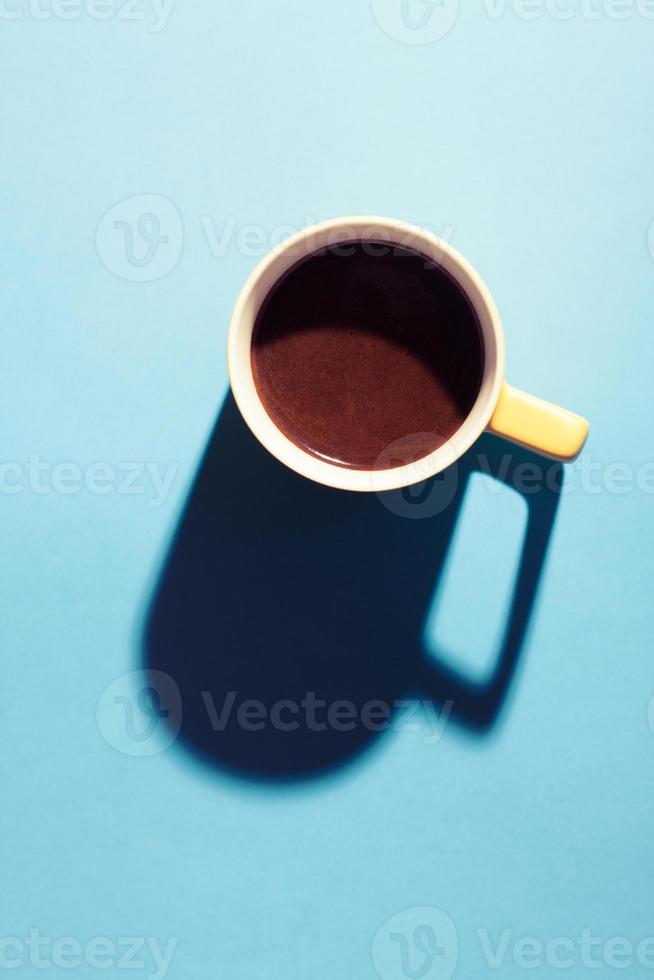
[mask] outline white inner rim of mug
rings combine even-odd
[[[354,217],[328,221],[308,228],[292,236],[271,252],[258,264],[244,285],[236,301],[229,328],[228,351],[229,372],[233,394],[246,423],[262,444],[283,463],[304,476],[328,486],[357,491],[386,491],[414,484],[440,472],[463,455],[485,429],[497,403],[504,374],[504,342],[499,314],[485,284],[466,260],[447,243],[417,226],[378,217]],[[414,462],[388,469],[368,470],[349,469],[313,456],[292,442],[274,423],[263,406],[253,378],[250,352],[252,335],[258,312],[269,293],[283,275],[299,262],[323,248],[351,244],[359,241],[374,241],[414,250],[433,260],[457,281],[476,312],[483,342],[482,380],[475,404],[462,424],[448,441],[431,453]]]

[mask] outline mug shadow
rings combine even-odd
[[[309,779],[345,765],[378,740],[398,699],[414,697],[431,700],[437,709],[448,703],[451,719],[479,735],[489,732],[497,720],[511,683],[533,609],[559,499],[561,465],[548,463],[548,479],[537,493],[524,493],[529,515],[503,637],[491,674],[482,684],[473,682],[424,650],[423,627],[433,594],[440,584],[449,547],[471,474],[482,470],[512,487],[517,467],[538,458],[491,436],[483,436],[464,458],[443,474],[411,490],[378,495],[347,493],[314,484],[278,463],[250,434],[229,392],[215,424],[148,611],[143,640],[144,665],[165,712],[167,683],[159,684],[160,672],[174,679],[181,695],[181,716],[169,720],[180,729],[181,744],[205,762],[238,775],[262,781]]]

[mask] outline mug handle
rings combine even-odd
[[[494,412],[488,425],[489,431],[543,455],[562,462],[570,462],[578,456],[584,446],[589,430],[589,423],[583,417],[531,395],[504,383]]]

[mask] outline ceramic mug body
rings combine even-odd
[[[461,457],[487,428],[556,459],[569,460],[581,450],[589,425],[578,416],[509,387],[504,381],[505,355],[503,331],[500,316],[488,288],[468,261],[446,242],[422,228],[397,220],[363,215],[331,220],[307,228],[285,240],[259,263],[240,290],[231,318],[228,337],[228,364],[232,391],[242,416],[254,435],[278,460],[305,477],[327,486],[354,491],[385,491],[404,487],[434,476]],[[263,405],[255,385],[251,362],[251,342],[257,315],[270,292],[284,275],[301,260],[324,248],[348,245],[358,241],[375,241],[417,251],[439,265],[457,282],[475,310],[482,337],[483,349],[482,379],[476,401],[462,425],[443,445],[420,459],[397,466],[368,470],[349,469],[315,457],[295,444],[273,422]]]

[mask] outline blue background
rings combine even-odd
[[[367,1],[207,3],[177,0],[166,26],[154,32],[151,7],[139,20],[23,16],[1,22],[2,145],[1,460],[24,467],[32,455],[49,462],[176,465],[173,487],[158,507],[151,493],[37,492],[28,485],[0,494],[2,682],[2,936],[25,937],[31,927],[50,937],[144,936],[179,939],[169,978],[373,978],[372,938],[391,916],[406,908],[433,906],[446,911],[458,931],[458,977],[494,975],[481,951],[477,929],[520,937],[625,937],[635,943],[652,934],[654,740],[647,714],[653,692],[651,594],[654,566],[652,495],[634,484],[619,494],[606,478],[608,464],[624,463],[634,475],[651,457],[654,267],[647,236],[654,213],[653,22],[640,15],[523,19],[510,7],[496,20],[475,0],[460,10],[452,31],[432,43],[404,43],[384,31]],[[510,381],[578,411],[592,420],[585,458],[599,464],[589,493],[579,463],[568,471],[527,640],[499,722],[483,734],[450,722],[438,744],[427,744],[422,731],[390,731],[354,763],[290,786],[242,779],[200,762],[179,743],[144,758],[102,733],[95,710],[107,685],[142,665],[142,625],[197,467],[227,389],[225,342],[230,308],[256,257],[236,239],[243,226],[255,225],[267,244],[277,228],[349,213],[387,214],[432,227],[471,259],[493,291],[505,323]],[[463,664],[478,671],[476,639],[490,652],[525,522],[519,496],[477,484],[467,496],[444,589],[442,641]],[[96,233],[104,214],[122,201],[136,222],[140,195],[161,195],[182,219],[161,248],[173,259],[169,274],[145,283],[120,257],[121,230]],[[225,249],[212,249],[206,228],[221,232],[235,226]],[[382,976],[402,978],[390,945]],[[501,976],[524,976],[508,951]],[[426,643],[433,644],[440,628],[426,612]],[[556,976],[562,971],[545,962],[533,975]],[[97,971],[81,968],[51,973],[92,976]],[[43,975],[27,962],[15,976]],[[635,963],[629,977],[652,973]],[[606,962],[593,976],[616,973]]]

